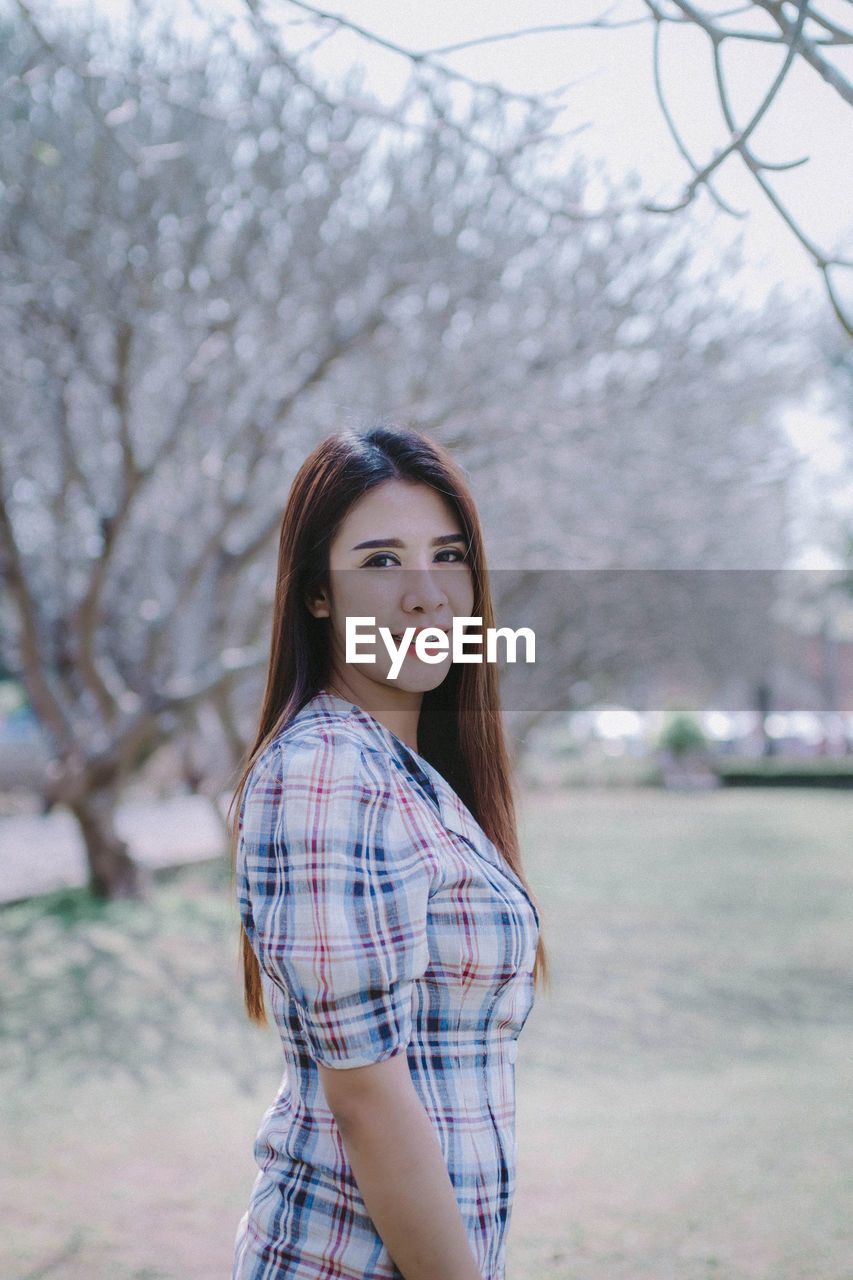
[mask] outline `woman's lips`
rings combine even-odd
[[[448,635],[448,631],[443,628],[424,628],[415,635],[404,652],[404,656],[408,656],[412,654],[416,654],[416,642],[420,634],[425,630],[433,631],[436,630],[441,630],[444,635]],[[441,651],[442,647],[440,641],[433,640],[425,643],[425,649],[427,653],[433,653]],[[392,634],[392,637],[398,649],[402,639],[402,634]]]

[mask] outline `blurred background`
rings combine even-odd
[[[2,0],[0,14],[0,1088],[8,1145],[0,1187],[12,1233],[0,1249],[4,1276],[204,1280],[229,1273],[231,1241],[252,1184],[252,1136],[281,1071],[275,1037],[247,1027],[241,1014],[224,811],[258,713],[272,607],[277,529],[291,479],[310,448],[334,430],[383,422],[418,426],[449,447],[468,475],[484,521],[499,624],[536,629],[536,665],[501,671],[530,877],[542,900],[557,979],[534,1012],[519,1062],[520,1179],[509,1276],[838,1280],[849,1275],[853,1130],[841,1101],[850,1082],[853,728],[853,69],[849,3],[576,3],[437,5],[409,14],[378,0],[342,0],[333,14],[301,2],[70,4]]]

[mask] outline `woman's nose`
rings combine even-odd
[[[440,576],[442,570],[424,569],[420,570],[406,569],[403,594],[401,603],[405,612],[429,613],[440,608],[449,601]]]

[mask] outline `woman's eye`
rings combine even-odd
[[[399,567],[399,559],[391,553],[381,552],[374,555],[364,562],[364,567],[374,568]],[[465,553],[460,549],[449,547],[438,551],[435,556],[435,563],[445,564],[466,563]]]
[[[382,568],[398,564],[397,558],[388,553],[379,553],[365,562],[364,567],[373,567]]]

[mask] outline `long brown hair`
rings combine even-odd
[[[429,485],[452,503],[466,537],[474,593],[472,615],[481,618],[484,629],[495,625],[479,516],[463,474],[444,449],[415,431],[376,427],[363,433],[343,432],[324,440],[307,458],[296,475],[287,500],[281,528],[269,666],[258,731],[232,802],[234,852],[239,838],[240,805],[250,772],[267,745],[323,686],[329,675],[330,656],[326,620],[313,617],[305,597],[327,587],[330,545],[351,507],[369,490],[392,478]],[[509,760],[499,703],[497,673],[494,663],[454,664],[440,686],[424,694],[418,725],[419,753],[446,778],[523,883]],[[243,927],[242,944],[245,1002],[251,1021],[266,1022],[258,960]],[[540,938],[535,973],[538,978],[547,972],[544,948]]]

